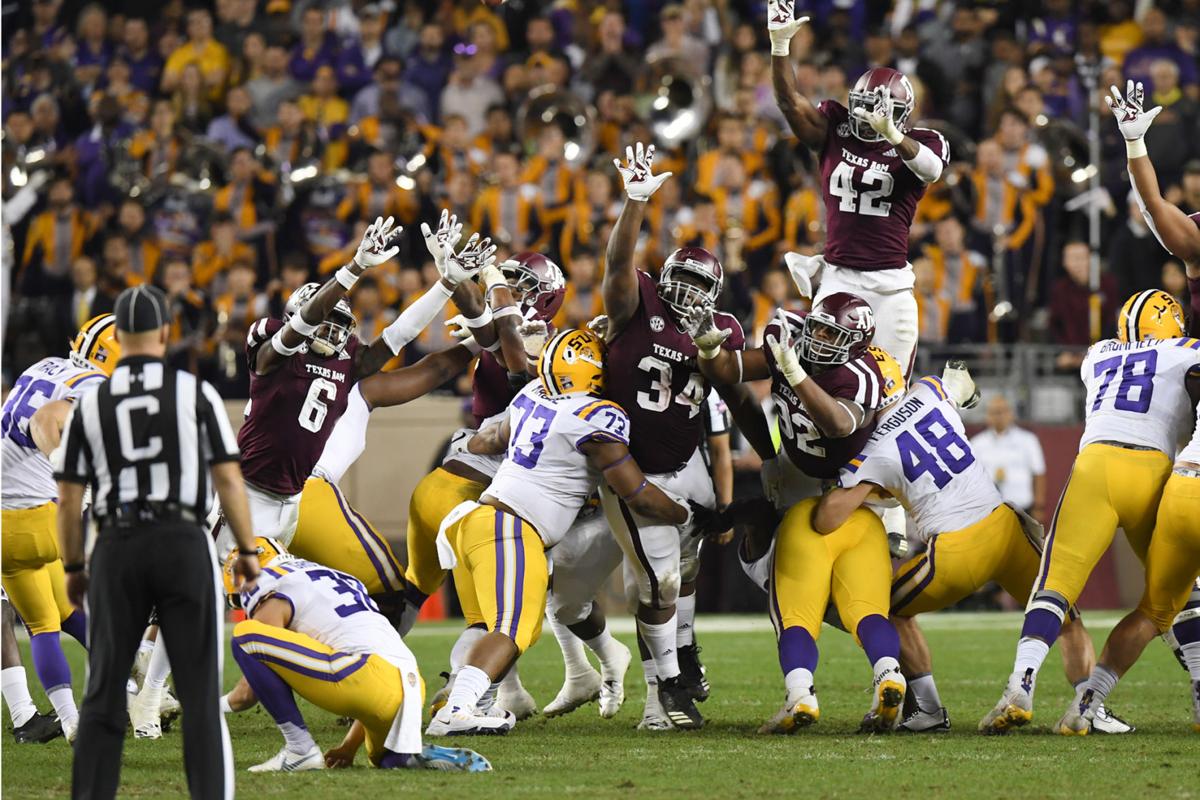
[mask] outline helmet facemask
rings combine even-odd
[[[686,262],[673,262],[665,265],[658,286],[658,294],[663,303],[671,309],[677,321],[681,320],[697,308],[711,309],[715,307],[721,291],[721,283],[706,272],[689,266]]]
[[[356,320],[344,301],[340,301],[326,319],[317,329],[309,342],[309,349],[319,356],[328,357],[339,354],[346,346],[357,327]]]
[[[862,141],[870,143],[884,141],[883,136],[879,133],[865,120],[859,119],[854,112],[859,107],[868,112],[873,112],[882,95],[890,108],[892,118],[898,128],[902,128],[910,110],[906,103],[892,99],[890,92],[883,86],[871,90],[863,91],[850,90],[848,104],[849,113],[847,122],[853,135]]]
[[[863,340],[863,332],[841,326],[828,317],[811,313],[805,319],[797,342],[798,352],[801,359],[813,365],[828,366],[836,366],[846,363],[850,360],[850,349]]]

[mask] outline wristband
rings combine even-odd
[[[334,276],[336,281],[347,290],[353,289],[360,276],[360,275],[352,270],[349,265],[344,265],[336,271]]]
[[[509,316],[516,316],[524,319],[522,312],[515,306],[505,306],[494,311],[492,318],[494,320],[499,320]]]
[[[464,315],[464,319],[468,328],[481,328],[486,326],[493,321],[493,314],[490,308],[485,304],[482,311],[477,317],[469,318]]]
[[[788,57],[790,54],[790,47],[791,37],[781,40],[771,37],[771,55],[777,57]]]
[[[1147,150],[1143,137],[1131,140],[1125,140],[1127,154],[1127,158],[1131,160],[1136,158],[1148,156]]]
[[[490,353],[496,353],[502,349],[502,344],[498,338],[492,344],[484,348],[482,348]]]
[[[297,312],[290,317],[288,325],[294,331],[306,339],[312,336],[319,327],[320,323],[310,323],[304,320],[301,313]]]
[[[71,564],[67,564],[63,566],[63,572],[69,574],[82,572],[86,566],[84,562],[78,562]]]
[[[459,342],[459,345],[465,347],[472,355],[476,355],[483,349],[479,343],[472,337],[468,337]]]
[[[304,347],[304,343],[292,347],[283,342],[283,329],[281,328],[271,339],[271,346],[276,352],[285,357],[289,357],[299,352]]]
[[[239,548],[238,552],[240,556],[258,556],[258,548],[246,549]]]

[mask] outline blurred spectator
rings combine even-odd
[[[179,84],[172,98],[172,102],[176,124],[194,134],[202,134],[207,128],[214,115],[213,108],[207,96],[199,66],[194,63],[189,63],[183,69]]]
[[[175,260],[167,263],[164,269],[163,284],[171,314],[167,359],[175,366],[195,372],[199,371],[199,357],[205,340],[207,315],[204,299],[191,285],[192,275],[190,265],[185,261]]]
[[[86,256],[80,256],[71,266],[72,293],[68,296],[64,296],[66,325],[63,332],[66,339],[73,338],[75,332],[88,320],[100,314],[111,312],[113,305],[113,299],[111,295],[104,294],[99,291],[97,266],[94,260]]]
[[[988,340],[988,333],[984,325],[991,303],[984,295],[991,293],[986,278],[987,262],[983,255],[966,247],[965,228],[955,216],[950,215],[934,223],[934,243],[926,248],[932,274],[933,290],[939,298],[945,298],[949,305],[944,338],[953,343]]]
[[[32,219],[26,235],[26,243],[17,284],[21,293],[29,295],[59,294],[71,291],[70,267],[82,254],[86,242],[98,227],[95,217],[77,207],[72,182],[64,175],[53,180],[49,185],[47,209]]]
[[[89,3],[80,12],[76,24],[75,50],[73,60],[75,79],[80,87],[85,87],[90,91],[100,79],[113,54],[113,49],[107,40],[108,15],[102,6],[97,3]]]
[[[325,145],[323,161],[326,169],[334,169],[345,162],[346,146],[343,140],[349,117],[349,104],[337,94],[338,87],[333,66],[322,65],[316,69],[310,92],[300,97],[297,103],[305,119],[313,123],[316,134]]]
[[[917,302],[920,340],[923,344],[936,345],[946,342],[950,324],[951,298],[944,286],[939,283],[937,273],[931,259],[927,256],[914,259],[912,263],[914,276],[914,294]]]
[[[79,136],[74,143],[74,155],[80,200],[86,208],[95,208],[104,203],[110,203],[115,199],[109,180],[109,175],[117,162],[117,150],[135,134],[133,127],[120,119],[120,106],[116,99],[103,93],[93,93],[89,106],[92,124],[90,130]]]
[[[1175,259],[1169,259],[1162,264],[1159,286],[1169,294],[1176,298],[1183,308],[1187,308],[1189,295],[1187,277],[1183,264]]]
[[[1042,447],[1036,435],[1015,425],[1013,409],[1004,394],[995,394],[987,406],[987,428],[970,439],[973,450],[999,490],[1004,501],[1024,511],[1040,521],[1045,521],[1045,465]]]
[[[679,67],[695,76],[708,72],[709,62],[709,47],[703,42],[686,32],[683,8],[677,4],[665,5],[660,14],[662,37],[647,49],[645,59],[648,65],[662,59],[676,59]]]
[[[738,228],[744,238],[743,255],[754,275],[760,274],[767,266],[774,251],[774,244],[782,232],[782,220],[779,210],[778,192],[770,181],[758,179],[750,180],[742,160],[738,155],[724,154],[718,166],[711,194],[715,212],[723,233]]]
[[[405,225],[413,224],[416,220],[417,204],[412,192],[406,191],[397,186],[392,158],[387,153],[376,151],[371,153],[367,160],[366,178],[348,187],[344,198],[338,207],[337,216],[344,221],[354,220],[368,222],[376,218],[393,216]]]
[[[753,293],[750,332],[750,341],[757,346],[762,345],[764,328],[770,323],[779,309],[799,311],[804,305],[793,297],[794,291],[790,275],[784,269],[774,268],[764,272],[758,286]]]
[[[1144,289],[1154,288],[1157,277],[1146,265],[1159,263],[1165,253],[1150,229],[1137,203],[1131,189],[1126,202],[1126,215],[1120,226],[1112,233],[1108,243],[1107,260],[1109,269],[1116,279],[1119,295],[1122,299]]]
[[[1179,205],[1184,212],[1190,215],[1200,212],[1200,158],[1189,161],[1185,166],[1181,186]]]
[[[445,117],[454,114],[462,117],[467,125],[467,134],[472,137],[484,131],[486,109],[504,101],[504,95],[496,82],[484,75],[479,74],[479,66],[474,56],[474,48],[470,45],[461,45],[456,48],[455,67],[440,98],[440,113]]]
[[[117,229],[125,238],[128,244],[129,253],[130,271],[146,283],[154,282],[161,253],[156,234],[147,223],[145,208],[140,201],[129,199],[121,203],[117,215]]]
[[[230,263],[225,291],[214,296],[212,304],[216,327],[209,342],[212,347],[211,356],[213,360],[210,378],[222,396],[244,397],[248,390],[248,377],[246,360],[242,355],[249,326],[267,312],[267,296],[255,290],[256,272],[252,262],[239,258]]]
[[[117,54],[129,67],[131,84],[146,94],[154,94],[160,86],[160,78],[163,67],[163,60],[151,45],[149,29],[145,19],[138,17],[129,17],[124,21],[122,45]]]
[[[640,68],[640,61],[626,51],[625,36],[625,19],[619,11],[607,11],[598,23],[596,32],[599,48],[585,60],[580,76],[581,81],[595,93],[609,91],[623,95],[631,92]]]
[[[121,232],[110,232],[103,238],[101,263],[100,284],[103,290],[114,298],[128,287],[144,283],[144,277],[131,272],[129,243]]]
[[[571,258],[566,260],[567,286],[563,304],[553,321],[554,327],[560,330],[571,327],[584,327],[592,318],[604,313],[596,251],[589,246],[581,246],[574,249]]]
[[[227,213],[218,213],[212,220],[210,228],[211,238],[200,243],[196,248],[192,261],[194,282],[197,287],[206,289],[217,280],[216,290],[222,288],[223,284],[219,280],[235,263],[248,262],[253,268],[254,260],[254,253],[251,247],[237,240],[237,226],[233,218]]]
[[[406,81],[425,92],[429,105],[434,111],[434,119],[439,115],[441,93],[454,66],[454,61],[445,46],[445,33],[440,26],[430,23],[421,27],[417,48],[408,61],[404,77]]]
[[[240,147],[232,151],[229,167],[229,182],[218,190],[213,199],[213,208],[217,213],[230,215],[238,226],[241,238],[248,239],[262,232],[260,225],[272,221],[276,193],[272,177],[262,172],[259,164],[249,147]]]
[[[423,122],[428,122],[432,117],[431,106],[428,98],[422,91],[411,85],[402,81],[402,65],[399,59],[384,55],[374,65],[373,80],[356,93],[350,111],[350,122],[356,124],[368,117],[379,117],[381,108],[381,96],[387,94],[402,107],[414,112]]]
[[[1147,89],[1146,106],[1162,106],[1162,110],[1155,119],[1146,136],[1146,144],[1161,185],[1169,186],[1180,181],[1184,164],[1200,151],[1200,141],[1196,135],[1200,128],[1200,107],[1197,102],[1184,94],[1179,85],[1180,71],[1175,62],[1167,59],[1156,59],[1150,63],[1152,93]]]
[[[260,129],[266,128],[275,122],[280,104],[286,100],[293,100],[300,95],[302,88],[287,72],[287,51],[279,45],[271,45],[266,48],[263,59],[261,73],[248,81],[244,87],[250,97],[252,106],[251,120],[254,126]]]
[[[1198,99],[1197,90],[1200,79],[1195,53],[1185,53],[1169,34],[1167,14],[1162,8],[1151,6],[1140,19],[1142,43],[1127,54],[1123,63],[1123,70],[1126,78],[1144,83],[1156,91],[1160,90],[1153,73],[1154,61],[1167,60],[1177,67],[1177,85],[1194,100]]]
[[[998,288],[1014,301],[1024,296],[1024,289],[1030,262],[1029,243],[1037,221],[1037,205],[1029,191],[1012,183],[1009,178],[1015,174],[1005,169],[1004,152],[997,142],[989,140],[979,144],[976,154],[976,167],[972,177],[976,198],[972,227],[980,241],[989,243],[995,251],[1003,252],[1006,262],[1006,285]]]
[[[1050,329],[1052,340],[1055,344],[1079,348],[1084,348],[1093,341],[1090,328],[1092,295],[1089,285],[1090,263],[1090,250],[1086,243],[1074,240],[1063,247],[1062,264],[1065,274],[1054,283],[1050,296]],[[1115,326],[1117,310],[1122,299],[1118,297],[1116,281],[1110,273],[1102,271],[1100,276],[1099,293],[1101,338],[1111,336]],[[1082,352],[1063,352],[1057,363],[1063,369],[1075,369],[1082,361]]]
[[[165,100],[159,100],[154,104],[150,120],[150,127],[135,136],[129,147],[129,154],[134,158],[142,161],[144,174],[151,179],[164,180],[174,171],[183,146],[183,138],[176,126],[176,115],[172,102]]]
[[[1000,115],[996,140],[1002,148],[1006,180],[1016,188],[1025,190],[1037,206],[1045,206],[1053,198],[1054,182],[1050,171],[1049,160],[1046,150],[1038,143],[1031,141],[1028,120],[1017,110],[1007,110]]]
[[[535,187],[521,182],[519,160],[512,151],[501,151],[494,155],[492,164],[495,182],[482,190],[473,206],[469,222],[473,229],[498,241],[506,243],[515,251],[530,249],[539,226],[539,198]]]
[[[305,7],[299,18],[299,38],[292,49],[288,67],[292,77],[302,83],[310,83],[314,81],[320,68],[327,67],[332,70],[335,65],[337,56],[337,47],[334,35],[326,29],[324,12],[318,3]]]
[[[244,87],[232,87],[226,96],[226,113],[213,119],[207,127],[206,137],[215,141],[231,152],[235,151],[239,148],[253,148],[258,142],[258,132],[248,117],[252,107],[251,97]]]
[[[202,84],[207,94],[207,100],[217,102],[222,96],[230,65],[230,56],[225,47],[212,38],[212,20],[210,12],[203,8],[194,8],[187,13],[187,41],[172,52],[163,69],[162,90],[169,93],[175,91],[182,83],[186,66],[195,65],[199,70]]]
[[[260,34],[263,26],[257,18],[255,0],[218,0],[216,5],[218,21],[214,29],[213,37],[231,54],[241,54],[246,38],[252,34]]]

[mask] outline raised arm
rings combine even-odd
[[[359,384],[360,392],[371,409],[400,405],[425,395],[448,382],[468,366],[479,350],[465,344],[461,344],[424,357],[414,365],[389,372],[378,373],[365,379]]]
[[[481,272],[486,294],[493,313],[495,333],[500,343],[499,351],[495,353],[497,359],[508,371],[511,376],[526,376],[530,374],[531,361],[536,360],[536,354],[532,355],[521,332],[524,320],[501,265]]]
[[[633,147],[626,147],[626,165],[614,158],[614,163],[621,175],[627,197],[613,229],[607,246],[605,271],[602,283],[602,294],[609,323],[608,333],[611,337],[621,330],[637,310],[639,301],[637,276],[633,261],[637,241],[647,202],[652,195],[672,173],[651,174],[655,146],[644,147],[640,142]]]
[[[698,350],[698,365],[702,374],[717,385],[731,385],[771,377],[764,353],[760,349],[742,351],[727,349],[723,345],[732,334],[732,330],[719,328],[715,324],[712,309],[702,309],[696,308],[684,322]]]
[[[800,93],[796,84],[794,71],[790,58],[790,43],[792,38],[809,17],[794,18],[794,0],[769,0],[767,9],[768,29],[772,51],[772,80],[776,102],[796,137],[805,145],[814,149],[820,148],[825,140],[828,121],[807,98]]]
[[[400,251],[395,241],[402,229],[399,225],[393,228],[393,217],[378,218],[367,230],[352,261],[340,268],[332,279],[325,283],[271,339],[270,345],[256,348],[253,367],[256,374],[264,375],[278,368],[286,358],[296,354],[328,316],[339,300],[343,298],[367,268],[385,263]]]

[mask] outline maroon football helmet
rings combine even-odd
[[[858,119],[853,113],[856,108],[873,111],[881,93],[889,104],[893,120],[902,130],[915,105],[914,91],[907,77],[899,71],[885,67],[875,67],[863,73],[849,93],[849,124],[852,134],[864,142],[882,141],[882,137],[866,121]]]
[[[564,274],[558,265],[544,255],[534,252],[522,252],[501,263],[500,267],[516,297],[516,302],[529,319],[528,311],[533,310],[532,319],[549,322],[555,315],[563,303],[566,291]]]
[[[684,247],[676,250],[669,255],[664,263],[658,284],[659,298],[677,315],[683,315],[696,306],[714,308],[722,290],[723,284],[723,269],[719,260],[709,251],[700,247]]]
[[[806,317],[797,342],[798,354],[808,364],[826,366],[838,366],[864,354],[872,341],[876,326],[872,309],[866,301],[857,295],[845,292],[837,292],[824,297],[814,305]]]

